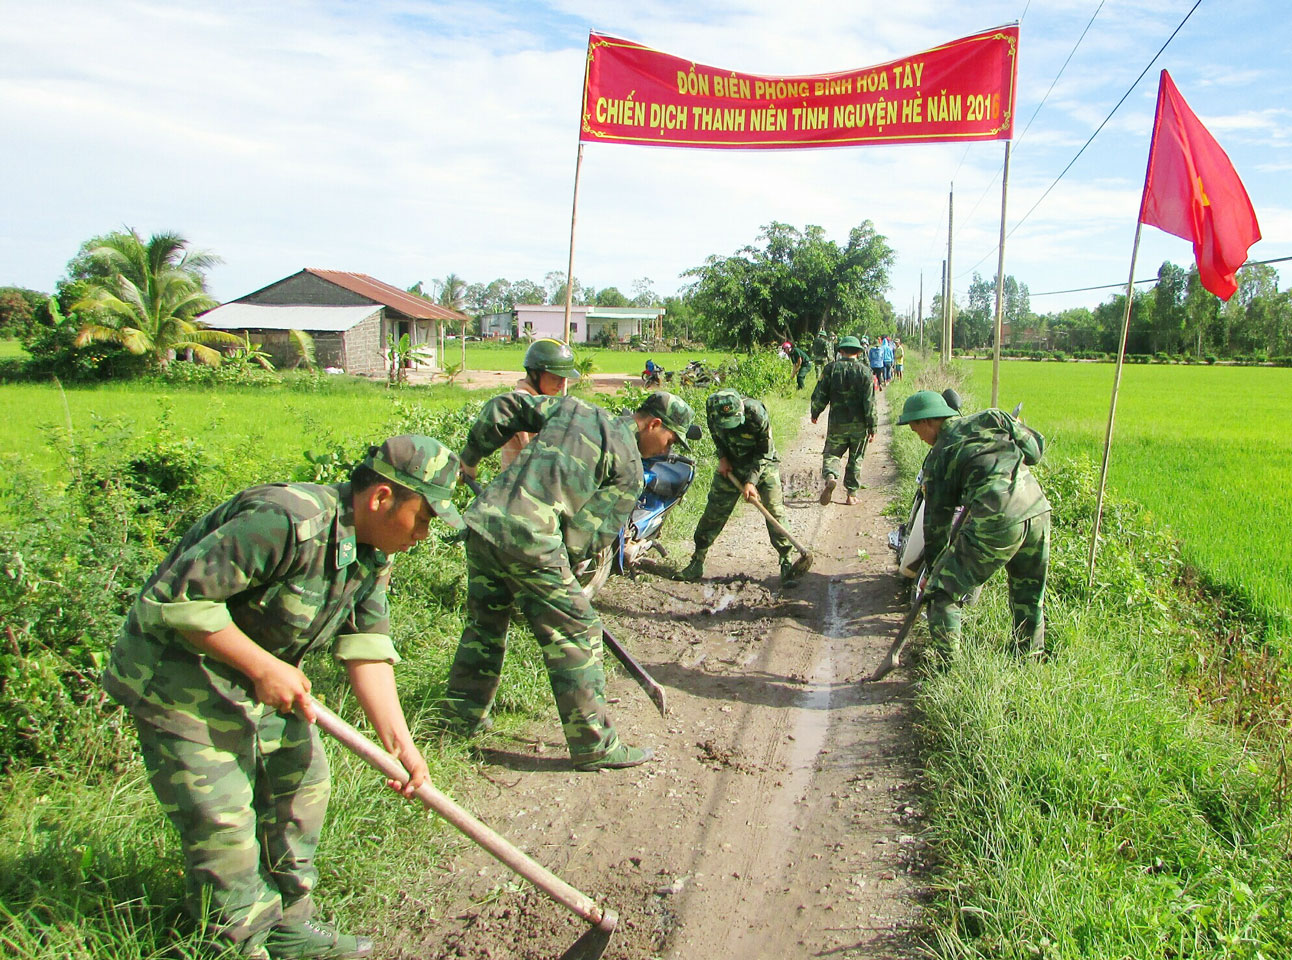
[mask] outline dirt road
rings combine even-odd
[[[920,857],[906,673],[899,671],[882,684],[858,684],[880,660],[901,619],[901,599],[885,539],[892,522],[880,516],[893,480],[886,423],[866,457],[861,503],[846,508],[841,488],[828,508],[817,504],[823,427],[805,422],[793,450],[781,452],[790,527],[815,553],[815,565],[798,588],[781,592],[764,524],[752,507],[740,507],[709,555],[704,583],[682,584],[651,575],[612,579],[597,603],[612,630],[668,691],[670,713],[663,719],[622,671],[610,676],[613,717],[627,742],[655,747],[657,761],[630,770],[587,774],[570,773],[556,717],[529,742],[501,741],[485,751],[487,774],[501,789],[472,803],[482,818],[562,878],[620,913],[620,926],[605,956],[622,960],[803,957],[892,958],[914,955],[906,937],[915,911],[912,866]],[[460,910],[432,928],[411,929],[392,955],[405,957],[548,958],[560,956],[584,931],[582,923],[514,879],[482,852],[469,848],[455,865],[462,893]]]

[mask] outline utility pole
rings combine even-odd
[[[949,192],[948,219],[948,245],[946,265],[946,278],[944,324],[942,352],[942,364],[949,364],[952,356],[952,341],[954,320],[953,283],[953,228],[954,224],[953,209],[954,184]]]
[[[945,257],[942,262],[942,273],[940,299],[941,301],[940,328],[941,340],[939,348],[939,360],[942,361],[944,351],[945,337],[947,322],[946,316],[947,306],[947,262]]]
[[[921,351],[924,349],[924,325],[923,302],[923,274],[921,269],[920,273],[918,318],[919,324],[919,347]]]

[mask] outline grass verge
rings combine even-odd
[[[926,665],[917,702],[924,748],[929,839],[935,862],[925,946],[941,957],[1185,958],[1276,958],[1292,954],[1292,879],[1286,866],[1292,839],[1286,772],[1281,751],[1237,728],[1215,723],[1180,681],[1201,643],[1215,635],[1215,623],[1178,588],[1183,568],[1175,541],[1140,508],[1114,498],[1106,507],[1106,535],[1093,592],[1085,593],[1085,548],[1092,520],[1097,466],[1084,456],[1052,456],[1036,472],[1053,505],[1053,541],[1047,612],[1048,662],[1024,666],[1007,654],[1010,618],[1003,577],[993,580],[965,619],[964,653],[944,668]],[[928,369],[889,395],[896,408],[908,390],[952,385]],[[924,451],[899,437],[898,460],[904,475],[916,469]],[[1045,421],[1029,420],[1045,434]]]

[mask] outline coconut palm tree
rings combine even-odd
[[[177,233],[165,232],[152,235],[146,243],[133,228],[127,232],[111,234],[89,253],[108,268],[106,277],[89,279],[89,292],[72,309],[99,311],[97,318],[82,325],[75,342],[78,347],[97,341],[117,342],[134,355],[148,355],[156,366],[164,368],[177,351],[188,350],[198,362],[218,365],[222,358],[215,346],[226,345],[237,346],[242,342],[234,334],[208,329],[195,319],[196,315],[219,304],[205,290],[204,269],[222,261],[206,251],[188,251],[188,241]]]

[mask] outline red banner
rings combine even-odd
[[[776,149],[872,144],[1012,139],[1018,27],[1013,24],[950,42],[912,56],[871,67],[819,75],[788,77],[758,76],[705,66],[609,36],[590,34],[580,139],[584,141],[701,148]]]

